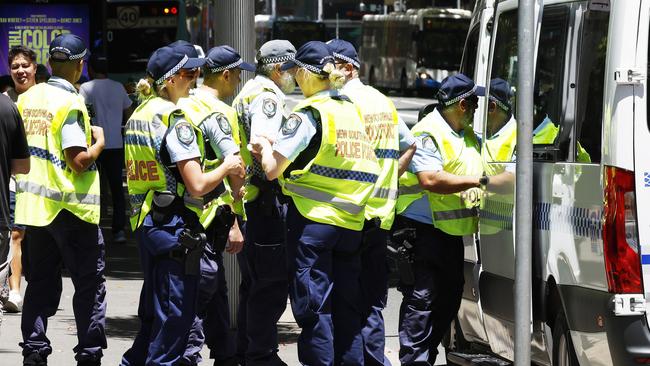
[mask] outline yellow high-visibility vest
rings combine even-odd
[[[381,171],[374,189],[367,203],[365,213],[366,219],[381,218],[381,228],[389,231],[394,221],[398,190],[398,161],[400,154],[399,148],[398,117],[397,111],[391,100],[371,86],[367,86],[359,83],[359,87],[346,87],[345,92],[359,108],[365,125],[365,130],[373,145]]]
[[[410,204],[424,195],[428,197],[433,219],[432,223],[439,229],[451,235],[468,235],[476,232],[478,227],[478,207],[480,200],[481,192],[479,188],[473,188],[453,194],[438,194],[422,190],[415,174],[407,172],[400,178],[400,196],[397,203],[398,213],[403,212]],[[444,171],[458,176],[479,176],[484,172],[479,143],[471,127],[466,128],[462,136],[455,134],[437,110],[428,115],[412,128],[413,136],[427,135],[432,139],[431,143],[436,145],[442,157]]]
[[[207,118],[215,115],[218,120],[224,120],[228,123],[234,143],[241,147],[238,128],[236,111],[226,104],[216,98],[210,98],[204,93],[196,93],[186,98],[182,98],[178,101],[177,105],[186,112],[195,125],[203,131],[202,125]],[[243,214],[243,207],[240,200],[235,204],[232,194],[232,189],[225,178],[223,182],[226,189],[221,195],[207,204],[206,211],[201,215],[200,220],[205,227],[209,225],[215,216],[218,206],[225,205],[230,205],[235,213],[239,214]],[[209,160],[205,159],[205,171],[211,171],[221,165],[222,159]],[[211,147],[205,146],[206,149]]]
[[[247,147],[250,140],[250,129],[249,106],[258,96],[265,92],[270,92],[275,94],[275,90],[265,86],[254,79],[250,79],[244,86],[240,92],[235,98],[232,105],[237,112],[238,116],[241,144],[241,155],[246,165],[246,193],[244,197],[245,202],[255,201],[259,193],[259,188],[250,182],[251,176],[256,175],[261,179],[266,179],[266,178],[260,163],[254,159]]]
[[[280,179],[283,193],[291,197],[299,212],[305,217],[313,221],[359,231],[364,227],[364,208],[373,190],[380,171],[373,147],[365,132],[365,128],[357,108],[347,98],[339,97],[335,98],[321,94],[310,97],[297,105],[293,111],[299,111],[310,107],[318,111],[322,128],[321,145],[316,155],[305,167],[287,172]],[[287,121],[291,121],[291,115]]]
[[[91,147],[91,130],[89,116],[82,96],[47,83],[42,83],[34,86],[20,96],[17,105],[23,119],[30,153],[30,173],[16,176],[16,203],[15,220],[16,224],[36,226],[46,226],[55,218],[62,209],[66,209],[84,221],[95,224],[99,224],[100,214],[100,182],[97,169],[94,163],[84,172],[77,174],[67,166],[61,140],[61,129],[69,113],[79,113],[83,123],[82,127],[85,133],[87,147]]]
[[[151,209],[152,205],[154,192],[171,192],[183,198],[186,207],[193,211],[200,218],[206,205],[201,197],[193,197],[186,190],[183,182],[179,182],[173,172],[161,162],[160,153],[162,143],[169,129],[174,127],[179,120],[186,120],[192,124],[186,114],[172,103],[160,97],[151,97],[138,106],[127,122],[126,126],[124,144],[127,175],[127,184],[131,208],[130,219],[132,231],[140,226]],[[202,161],[204,154],[203,136],[200,130],[192,125],[193,132],[196,136],[200,151]]]

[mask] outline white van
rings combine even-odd
[[[650,327],[645,308],[650,297],[650,127],[647,114],[649,99],[646,95],[649,51],[650,0],[546,0],[536,10],[535,116],[533,210],[532,360],[537,365],[627,365],[650,364]],[[450,340],[446,346],[457,352],[449,355],[450,363],[472,364],[472,352],[490,353],[504,360],[514,360],[514,274],[515,270],[514,213],[514,185],[516,149],[511,149],[509,154],[485,155],[486,170],[491,176],[482,201],[478,241],[465,240],[465,288],[457,322],[452,325]],[[517,83],[517,0],[478,0],[470,27],[460,71],[475,78],[478,84],[489,85],[489,80],[501,78],[515,88]],[[476,124],[483,132],[483,148],[499,136],[485,99]],[[516,111],[515,93],[509,102]]]

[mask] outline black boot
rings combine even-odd
[[[24,356],[23,366],[47,366],[47,362],[46,358],[43,358],[37,351],[26,356]]]

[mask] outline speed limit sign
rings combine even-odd
[[[139,7],[135,6],[127,6],[123,7],[117,7],[117,17],[119,24],[122,28],[130,28],[135,26],[138,24],[139,14]]]

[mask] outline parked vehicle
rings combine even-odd
[[[397,12],[385,15],[364,15],[362,22],[362,41],[360,50],[361,66],[360,75],[371,85],[382,88],[399,89],[404,94],[414,91],[432,94],[437,91],[443,78],[459,69],[465,37],[467,32],[471,14],[468,10],[440,8],[427,8],[425,9],[409,9],[405,13]]]
[[[266,42],[275,39],[283,39],[288,40],[297,48],[309,41],[314,40],[325,41],[329,40],[326,28],[325,23],[306,19],[290,17],[275,17],[270,15],[258,14],[255,18],[256,46],[257,49]]]
[[[536,11],[536,41],[534,131],[533,222],[532,361],[541,365],[623,365],[650,363],[650,331],[646,308],[650,295],[650,207],[650,133],[648,117],[647,77],[649,53],[650,0],[593,0],[587,1],[545,0]],[[488,98],[483,98],[476,124],[483,132],[483,152],[486,172],[490,177],[481,205],[478,241],[465,240],[465,290],[457,321],[452,327],[447,347],[459,353],[449,353],[450,362],[469,363],[476,351],[497,355],[500,360],[514,360],[514,345],[515,199],[516,150],[515,129],[500,128],[499,123],[517,122],[515,113],[512,120],[498,120],[488,107]],[[517,0],[491,1],[477,1],[466,42],[461,70],[487,87],[496,77],[508,83],[513,92],[507,106],[516,111],[517,59]]]

